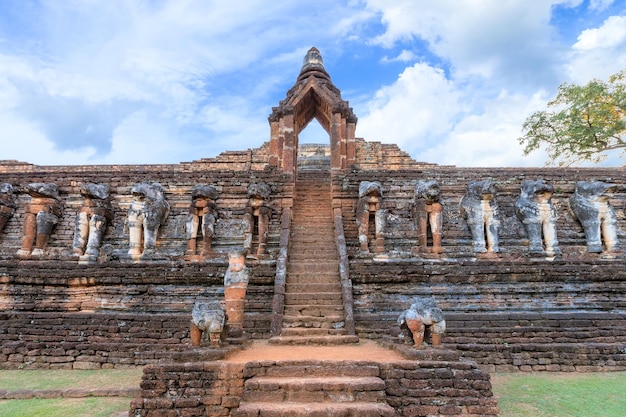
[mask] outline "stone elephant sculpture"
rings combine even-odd
[[[434,298],[423,298],[415,300],[408,309],[401,313],[397,321],[405,338],[405,343],[413,343],[415,347],[419,348],[423,346],[426,333],[430,335],[432,346],[436,347],[441,346],[443,334],[445,333],[446,325],[443,313]]]
[[[267,205],[267,200],[271,193],[271,189],[266,183],[252,183],[248,188],[248,203],[244,219],[244,247],[249,254],[252,255],[253,236],[255,228],[258,232],[258,243],[256,255],[265,255],[267,250],[267,244],[269,229],[269,223],[271,215],[271,209]]]
[[[219,301],[209,301],[211,302],[196,301],[192,311],[192,317],[190,331],[190,338],[193,346],[201,346],[203,341],[208,342],[211,347],[219,347],[224,338],[226,314],[224,308]]]
[[[97,259],[103,236],[109,223],[113,221],[113,212],[111,204],[109,186],[103,183],[87,183],[80,186],[80,193],[84,198],[82,206],[76,216],[74,238],[72,246],[74,253],[80,256],[83,260],[91,262]]]
[[[602,242],[603,240],[608,252],[615,252],[619,250],[618,227],[618,221],[613,208],[609,203],[609,199],[617,189],[617,185],[598,181],[580,181],[576,183],[575,192],[570,199],[570,207],[582,225],[585,233],[588,253],[599,253],[603,252]]]
[[[473,242],[474,252],[479,253],[491,252],[496,253],[500,252],[499,241],[499,232],[498,205],[496,199],[497,186],[492,180],[483,180],[481,181],[470,181],[467,187],[467,191],[460,203],[460,211],[463,218],[465,218],[470,230]]]
[[[142,182],[132,187],[131,192],[133,196],[133,201],[128,211],[126,229],[129,235],[129,249],[128,254],[133,257],[137,257],[154,253],[156,249],[157,234],[160,226],[164,224],[169,214],[170,207],[164,196],[164,190],[160,183],[148,183]]]
[[[9,183],[0,183],[0,231],[1,233],[6,224],[13,215],[16,209],[15,195],[13,186]]]
[[[24,259],[31,257],[41,257],[45,254],[43,251],[46,246],[55,226],[58,222],[62,214],[62,203],[59,197],[58,185],[51,183],[30,183],[23,190],[31,196],[31,202],[25,206],[24,230],[21,246],[17,253],[18,257]]]
[[[201,230],[202,238],[202,245],[201,256],[207,256],[213,254],[212,243],[215,231],[215,223],[217,219],[217,207],[215,203],[218,193],[217,189],[210,185],[197,185],[192,188],[191,202],[188,217],[185,226],[186,235],[188,242],[186,254],[190,256],[196,255],[197,238],[199,229]]]
[[[384,235],[387,223],[387,212],[382,206],[383,191],[380,183],[376,181],[372,182],[366,181],[362,181],[359,186],[359,198],[356,209],[356,224],[357,226],[360,251],[364,253],[369,253],[369,240],[368,238],[371,220],[373,220],[375,225],[374,233],[375,239],[375,252],[380,253],[384,252]]]
[[[554,190],[553,186],[547,183],[543,179],[537,180],[526,180],[522,183],[520,196],[515,203],[515,212],[518,218],[522,223],[527,233],[529,241],[529,254],[532,256],[555,256],[561,254],[557,237],[556,228],[557,213],[551,199]]]
[[[437,181],[433,180],[421,180],[416,183],[414,191],[414,200],[412,210],[412,215],[417,234],[417,239],[418,247],[414,249],[414,252],[429,253],[438,254],[443,253],[442,243],[443,215],[443,206],[441,202],[441,190]],[[428,234],[429,228],[432,238],[432,246],[428,248]]]

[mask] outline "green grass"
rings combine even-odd
[[[127,388],[138,387],[141,380],[142,373],[142,369],[131,369],[127,370],[0,370],[0,389],[15,391],[16,390],[39,390],[62,389],[78,388],[82,389],[99,388]]]
[[[12,391],[23,390],[84,389],[129,388],[138,387],[141,380],[142,369],[131,369],[127,370],[0,370],[0,389]],[[19,400],[0,400],[0,416],[23,417],[118,417],[121,412],[128,412],[132,398],[120,397],[87,397],[80,398],[37,399]]]
[[[117,397],[88,397],[90,398],[68,399],[42,399],[20,400],[4,400],[0,401],[0,416],[23,417],[117,417],[123,412],[129,412],[130,406],[131,398]]]
[[[541,417],[624,417],[626,413],[626,372],[616,372],[612,373],[543,373],[527,374],[523,373],[497,374],[492,376],[492,384],[494,393],[499,401],[500,417],[524,417],[528,416]]]

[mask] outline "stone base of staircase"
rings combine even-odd
[[[252,360],[233,356],[224,360],[189,362],[170,362],[145,366],[140,396],[132,401],[130,415],[142,417],[180,415],[185,416],[213,416],[264,417],[287,416],[403,416],[498,417],[497,399],[493,395],[489,374],[477,368],[475,363],[461,359],[459,353],[445,349],[413,349],[405,344],[394,347],[413,359],[407,359],[396,354],[375,360],[356,360],[334,359],[281,359],[280,349],[272,349]],[[326,351],[341,351],[339,346]],[[296,349],[285,347],[284,352]]]
[[[395,411],[386,401],[386,383],[380,376],[380,369],[372,363],[328,362],[311,360],[277,362],[270,367],[250,365],[243,373],[252,376],[245,381],[242,400],[235,416],[241,417],[280,416],[286,415],[295,416],[395,416]]]

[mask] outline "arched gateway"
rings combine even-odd
[[[304,59],[303,66],[295,84],[287,93],[285,99],[281,101],[278,107],[274,107],[269,119],[271,129],[270,152],[270,164],[276,166],[285,172],[295,173],[298,148],[298,136],[313,118],[317,119],[320,124],[330,136],[331,158],[331,169],[343,169],[355,163],[355,131],[357,119],[349,105],[348,101],[342,100],[340,91],[333,84],[323,65],[323,61],[318,48],[312,47],[307,53]]]

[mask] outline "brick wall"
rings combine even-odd
[[[362,337],[381,338],[392,334],[396,316],[410,304],[411,297],[434,295],[450,316],[448,341],[485,366],[514,366],[518,369],[536,369],[557,363],[552,352],[538,347],[542,343],[565,343],[557,351],[577,356],[576,361],[558,364],[563,371],[588,366],[616,369],[624,366],[626,293],[624,258],[587,254],[583,231],[569,209],[568,201],[578,180],[598,179],[621,184],[611,202],[617,213],[621,240],[625,240],[626,171],[622,168],[512,168],[490,169],[462,168],[416,163],[396,147],[372,142],[357,142],[358,166],[333,174],[333,207],[342,209],[353,286],[357,331]],[[27,363],[47,367],[38,349],[60,349],[59,340],[74,337],[72,326],[97,328],[100,319],[105,337],[116,338],[125,330],[112,323],[130,313],[158,328],[169,314],[181,333],[174,337],[154,336],[153,347],[163,339],[176,339],[172,352],[187,345],[187,317],[198,294],[219,294],[226,265],[225,256],[205,262],[194,263],[183,260],[186,243],[183,228],[194,184],[215,184],[221,192],[217,202],[219,211],[214,248],[223,254],[243,243],[241,222],[247,201],[247,186],[252,182],[266,181],[272,188],[269,257],[248,263],[253,274],[248,292],[245,328],[251,338],[268,338],[282,212],[293,205],[293,178],[265,166],[266,146],[254,151],[228,152],[215,158],[173,165],[44,167],[14,162],[0,164],[0,181],[22,186],[31,182],[54,182],[59,185],[65,211],[50,240],[46,260],[19,261],[13,256],[20,246],[24,206],[30,197],[18,194],[18,209],[0,236],[0,303],[3,358],[11,368]],[[564,257],[551,261],[526,257],[527,241],[521,224],[514,215],[513,206],[523,179],[543,178],[556,187],[553,200],[559,215],[557,231]],[[124,258],[128,238],[123,232],[132,185],[142,181],[160,181],[172,208],[167,224],[162,227],[157,243],[161,259],[136,263]],[[502,255],[492,258],[474,257],[466,224],[457,208],[468,182],[489,177],[499,183]],[[71,252],[75,214],[83,202],[78,190],[81,182],[107,182],[111,188],[115,218],[105,234],[100,263],[80,266]],[[440,257],[415,258],[410,252],[417,238],[410,214],[415,182],[421,178],[440,181],[444,203],[444,254]],[[386,243],[387,257],[359,256],[354,215],[360,181],[380,180],[384,190],[384,205],[390,214]],[[568,320],[566,314],[608,314],[597,331],[582,320]],[[488,338],[470,328],[472,322],[486,322],[492,330]],[[593,354],[573,353],[567,343],[593,347]],[[538,336],[532,331],[536,319],[548,329]],[[77,362],[73,349],[64,349],[70,360],[61,367]],[[119,336],[130,345],[118,349],[131,352],[136,341]],[[51,337],[43,348],[24,343],[41,343],[42,334]],[[571,333],[590,336],[571,340]],[[607,346],[602,337],[613,337]],[[128,363],[146,363],[136,358]]]
[[[224,260],[210,264],[192,263],[172,263],[84,266],[69,262],[55,261],[53,268],[50,261],[9,263],[0,261],[0,297],[0,340],[2,348],[0,355],[0,368],[92,368],[143,365],[169,357],[170,352],[182,351],[189,348],[189,323],[193,304],[198,297],[221,298],[223,291],[223,276],[228,264]],[[250,338],[269,338],[275,267],[275,261],[250,262],[250,280],[247,293],[244,329]]]
[[[129,415],[144,417],[194,416],[227,416],[237,409],[243,390],[243,364],[230,363],[222,361],[198,362],[170,363],[163,365],[146,366],[141,384],[142,391],[141,396],[132,401]]]

